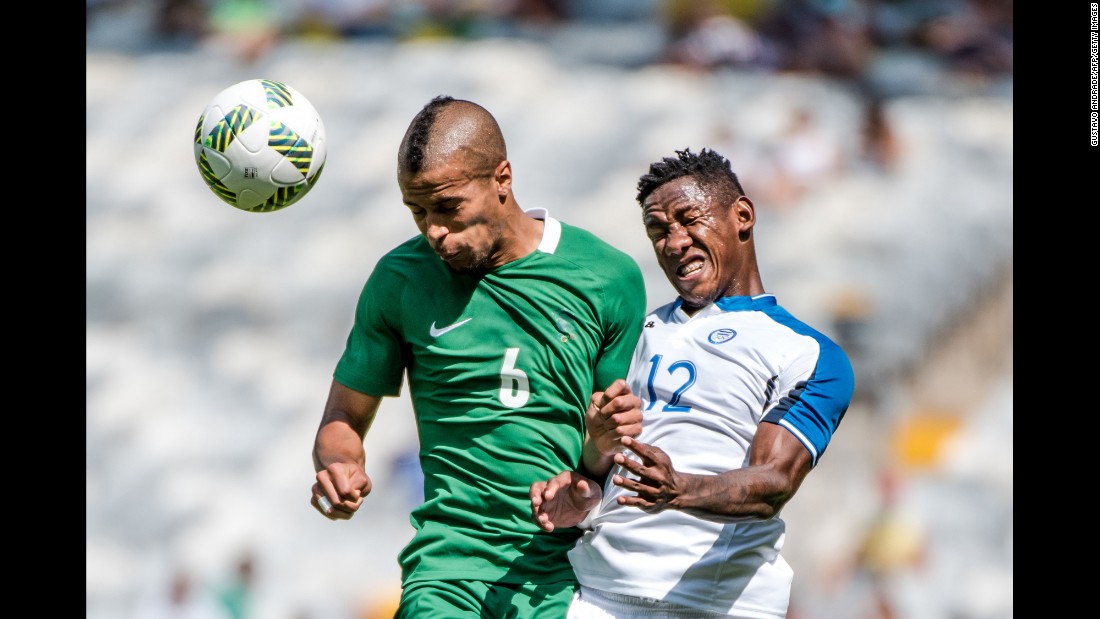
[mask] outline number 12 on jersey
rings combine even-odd
[[[697,374],[695,365],[687,360],[679,360],[670,364],[667,369],[668,375],[675,376],[680,369],[686,371],[686,377],[683,377],[684,372],[679,372],[683,382],[679,383],[679,387],[673,392],[672,396],[662,409],[663,411],[682,412],[690,412],[692,407],[679,405],[680,400],[685,392],[695,383]],[[664,355],[657,354],[650,359],[651,367],[647,382],[647,387],[649,402],[645,410],[649,410],[656,403],[657,397],[654,383]]]

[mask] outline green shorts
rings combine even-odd
[[[574,580],[543,584],[517,584],[462,580],[414,582],[403,589],[399,608],[394,619],[551,619],[564,618],[577,586]]]

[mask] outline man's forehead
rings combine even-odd
[[[486,171],[481,169],[485,167],[476,155],[476,151],[469,148],[460,148],[449,152],[444,156],[433,154],[425,157],[423,164],[415,176],[422,176],[427,178],[464,176],[466,178],[472,178],[486,175]],[[406,180],[410,176],[404,168],[399,165],[398,174],[399,180]]]
[[[705,208],[709,203],[709,195],[693,177],[688,176],[674,179],[658,187],[646,197],[644,208],[647,213],[667,210],[678,211],[690,208]]]
[[[484,177],[484,175],[475,173],[469,169],[451,166],[438,166],[413,175],[399,176],[402,192],[407,195],[428,195],[452,193],[463,189],[473,181]]]

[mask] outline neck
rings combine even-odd
[[[714,296],[699,303],[695,303],[681,296],[681,309],[689,316],[693,315],[701,309],[715,302],[719,299],[727,297],[740,296],[754,297],[766,293],[758,271],[753,271],[743,279],[739,278],[735,280],[733,284]]]
[[[536,250],[542,241],[544,228],[544,221],[535,219],[525,213],[515,204],[514,214],[506,219],[503,224],[500,237],[503,241],[500,245],[497,259],[492,261],[497,267],[527,256]]]

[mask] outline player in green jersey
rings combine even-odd
[[[608,473],[622,436],[637,436],[641,429],[640,401],[623,382],[644,318],[645,296],[642,274],[633,259],[587,232],[552,218],[544,209],[522,211],[512,192],[512,171],[499,125],[488,111],[472,102],[441,96],[430,101],[413,119],[398,149],[398,181],[403,198],[422,234],[396,246],[379,261],[363,288],[345,350],[337,365],[313,451],[317,480],[312,489],[312,505],[331,519],[350,519],[372,487],[364,466],[363,441],[383,397],[397,395],[406,377],[418,428],[425,500],[410,516],[416,534],[400,555],[403,593],[397,617],[456,619],[563,617],[577,583],[566,555],[580,533],[576,527],[543,532],[530,516],[529,486],[579,465],[600,479]]]

